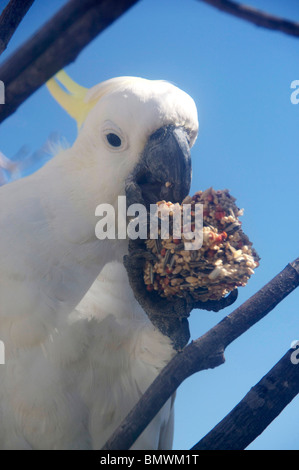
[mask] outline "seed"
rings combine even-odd
[[[182,203],[182,205],[186,204],[190,204],[192,202],[193,198],[190,196],[186,196]]]
[[[171,255],[170,250],[168,249],[165,254],[165,256],[163,264],[163,265],[164,270],[166,266]]]
[[[226,228],[226,232],[230,234],[231,234],[238,230],[240,226],[238,223],[233,223],[229,225]]]
[[[181,278],[175,278],[170,281],[170,282],[172,286],[177,286],[183,282],[183,279]]]
[[[209,258],[213,258],[216,252],[214,249],[209,249],[206,254],[207,254],[208,259]]]
[[[177,244],[174,249],[176,252],[182,250],[184,247],[184,243],[179,243],[181,244]]]
[[[208,276],[210,280],[213,280],[219,277],[221,273],[221,271],[222,271],[220,267],[216,267]]]
[[[150,283],[153,284],[154,282],[154,276],[153,267],[154,266],[150,265]]]
[[[169,262],[169,267],[172,268],[175,262],[175,257],[173,254]]]
[[[172,274],[175,275],[179,274],[181,272],[182,268],[180,265],[177,265],[173,270]]]
[[[188,276],[189,272],[189,270],[187,269],[183,269],[180,274],[185,278]]]
[[[156,251],[158,254],[161,250],[161,245],[159,239],[156,239],[154,240]]]
[[[242,230],[238,217],[241,213],[234,203],[235,199],[230,196],[227,190],[217,192],[210,188],[204,192],[197,192],[191,199],[190,195],[182,202],[191,204],[191,216],[185,221],[185,225],[194,229],[194,207],[198,202],[204,205],[204,214],[203,245],[201,249],[195,250],[185,250],[184,241],[184,229],[182,225],[183,239],[174,239],[171,235],[168,240],[161,240],[161,236],[155,241],[146,241],[146,249],[153,254],[157,253],[159,257],[150,259],[146,263],[144,273],[144,280],[146,285],[153,285],[160,295],[167,298],[174,297],[186,298],[190,295],[203,301],[211,299],[219,299],[238,286],[245,285],[258,264],[258,256],[252,248],[252,244]],[[165,217],[169,217],[170,222],[169,227],[173,234],[173,220],[174,210],[180,209],[182,214],[182,205],[161,201],[158,203],[161,213],[159,217],[162,223]]]
[[[189,267],[195,268],[199,267],[203,267],[205,266],[205,262],[203,261],[190,261],[189,265],[191,266]]]
[[[188,276],[187,278],[186,276],[186,280],[188,283],[195,284],[197,282],[197,278],[196,277]]]

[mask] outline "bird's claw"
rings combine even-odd
[[[227,296],[222,298],[218,300],[210,300],[203,302],[199,301],[195,301],[192,308],[196,308],[211,311],[217,312],[231,305],[237,300],[238,295],[238,291],[239,290],[235,289],[234,290],[230,292]]]
[[[230,305],[237,300],[238,293],[237,288],[227,296],[219,300],[209,300],[205,302],[200,301],[196,301],[190,296],[183,298],[176,297],[174,300],[163,298],[155,291],[147,291],[144,281],[143,271],[146,260],[153,256],[144,249],[144,242],[139,240],[129,240],[129,253],[124,257],[123,262],[128,275],[130,285],[136,299],[144,310],[152,323],[164,334],[168,336],[172,341],[175,349],[180,350],[186,345],[189,339],[190,335],[188,323],[188,318],[192,310],[196,308],[216,312]]]

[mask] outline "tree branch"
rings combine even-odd
[[[290,264],[254,295],[196,341],[192,342],[181,352],[177,354],[161,372],[150,387],[146,391],[139,401],[104,446],[102,450],[120,450],[129,449],[157,413],[182,382],[191,375],[202,370],[215,367],[224,362],[223,352],[228,345],[261,319],[299,285],[299,257],[294,262]]]
[[[246,395],[236,407],[213,429],[190,450],[243,450],[261,434],[266,428],[282,411],[292,400],[299,392],[299,364],[292,364],[291,357],[295,350],[290,349],[285,355]]]
[[[5,83],[5,105],[0,105],[0,123],[10,115],[35,91],[57,72],[74,60],[83,48],[102,31],[139,0],[70,0],[64,7],[6,61],[0,68],[0,79]]]
[[[0,55],[4,52],[11,38],[22,20],[32,5],[35,0],[11,0],[3,11],[0,17]]]
[[[244,5],[228,0],[199,0],[210,5],[222,11],[252,23],[258,26],[273,30],[279,31],[292,36],[299,37],[299,23],[290,21],[279,17],[274,16],[256,9],[252,7]]]

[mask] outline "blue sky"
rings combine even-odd
[[[299,79],[299,39],[260,28],[222,13],[196,0],[141,0],[138,4],[91,43],[66,70],[80,85],[91,86],[108,78],[124,75],[133,75],[151,79],[167,79],[190,94],[197,104],[199,115],[199,137],[192,151],[193,167],[192,192],[212,186],[216,189],[228,188],[237,199],[238,206],[244,208],[243,226],[261,257],[260,266],[246,287],[239,290],[238,306],[298,256],[299,148],[299,106],[291,103],[291,82]],[[295,291],[264,319],[232,344],[226,351],[226,363],[214,370],[206,371],[189,378],[177,392],[174,449],[188,449],[222,419],[284,354],[294,340],[299,339],[299,292]],[[42,87],[0,126],[0,150],[9,157],[13,157],[25,143],[34,152],[42,147],[52,133],[58,133],[72,143],[76,136],[76,126]],[[254,449],[299,449],[299,433],[298,429],[299,401],[298,396],[249,448]],[[8,49],[1,57],[1,62],[64,4],[64,0],[36,1],[11,41]],[[247,4],[299,21],[299,0],[248,0]],[[191,335],[194,340],[221,320],[232,308],[216,313],[193,311],[190,321]],[[8,2],[0,0],[1,10]]]

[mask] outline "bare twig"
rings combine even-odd
[[[6,61],[0,68],[0,79],[5,83],[5,105],[0,105],[0,123],[10,115],[35,91],[57,72],[74,60],[82,49],[93,39],[134,4],[139,0],[70,0],[63,8]]]
[[[18,26],[32,5],[35,0],[11,0],[3,11],[0,17],[0,56],[6,48],[12,36],[16,30]]]
[[[215,367],[224,362],[223,352],[228,345],[261,319],[299,285],[299,258],[297,258],[267,284],[254,295],[200,338],[190,344],[180,353],[175,356],[163,370],[105,445],[103,450],[118,450],[129,449],[157,413],[182,382],[191,375],[202,370]]]
[[[223,420],[192,448],[192,450],[243,450],[261,434],[266,428],[281,412],[293,399],[299,392],[299,364],[292,364],[291,357],[295,350],[290,349],[285,355],[246,395],[241,401]]]
[[[222,11],[252,23],[258,26],[273,30],[279,31],[292,36],[299,37],[299,23],[290,21],[279,17],[274,16],[256,9],[252,7],[240,4],[233,1],[227,0],[199,0],[210,5]]]

